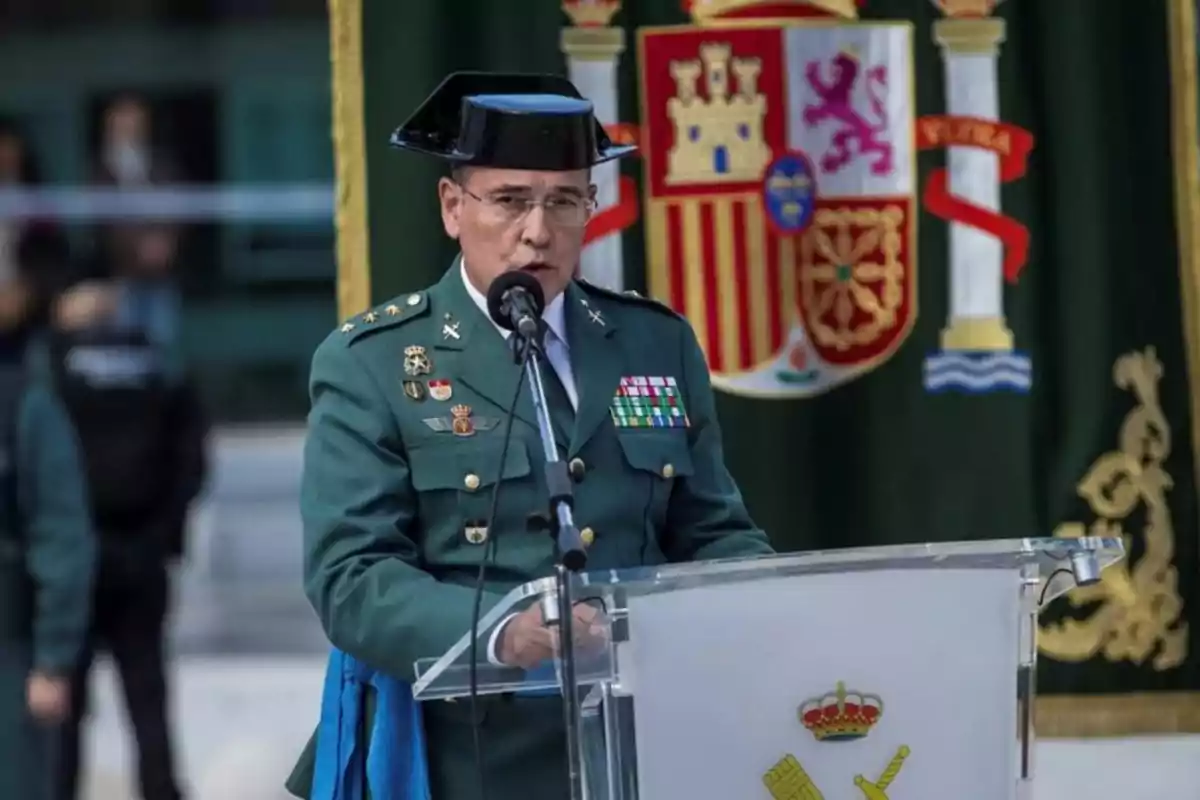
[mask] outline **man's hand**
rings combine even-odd
[[[510,620],[504,627],[497,647],[499,660],[506,665],[530,669],[544,661],[554,658],[558,653],[558,631],[556,627],[547,627],[539,604],[535,604]],[[573,623],[573,634],[577,647],[586,648],[602,643],[605,629],[602,613],[594,607],[585,603],[574,606]]]
[[[67,679],[34,672],[27,678],[27,703],[30,714],[38,722],[44,724],[57,724],[65,720],[70,708],[70,685]]]
[[[57,326],[64,330],[76,330],[90,326],[114,313],[117,303],[116,292],[112,287],[101,282],[94,281],[81,284],[67,291],[57,302],[54,315]]]

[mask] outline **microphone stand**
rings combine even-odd
[[[583,800],[580,703],[578,694],[573,612],[572,577],[586,565],[586,553],[582,539],[574,520],[572,482],[567,465],[560,459],[547,406],[540,365],[545,357],[541,344],[541,337],[546,329],[540,319],[535,337],[514,331],[510,339],[515,359],[518,364],[528,361],[526,372],[545,458],[544,472],[549,493],[550,531],[557,544],[558,560],[555,570],[556,598],[542,598],[543,616],[547,623],[557,625],[559,632],[562,695],[563,697],[570,800]]]

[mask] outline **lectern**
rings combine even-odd
[[[581,759],[586,800],[1022,800],[1032,793],[1033,709],[1039,608],[1072,587],[1103,581],[1102,570],[1124,557],[1120,539],[1078,538],[948,543],[818,552],[591,573],[576,577],[575,598],[604,608],[602,631],[576,646],[576,687],[564,687],[556,664],[530,672],[476,664],[478,694],[578,691]],[[467,697],[471,671],[469,633],[448,652],[416,663],[415,697],[422,702]],[[481,638],[505,615],[536,602],[553,601],[554,580],[520,586],[481,619]],[[475,651],[485,660],[485,641]]]

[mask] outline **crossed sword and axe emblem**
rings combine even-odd
[[[789,754],[763,776],[763,782],[774,800],[824,800],[824,796],[795,757]],[[897,776],[911,751],[907,746],[901,746],[877,781],[871,782],[861,775],[855,777],[854,782],[863,794],[866,800],[889,800],[886,790]]]

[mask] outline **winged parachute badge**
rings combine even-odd
[[[741,18],[729,26],[708,18],[713,4],[693,3],[692,14],[705,25],[644,29],[639,32],[639,66],[644,104],[648,247],[651,291],[689,319],[699,335],[716,387],[730,393],[766,397],[810,396],[848,382],[890,359],[911,333],[916,317],[916,218],[912,24],[905,22],[859,22],[805,17],[755,20],[751,3],[734,3]],[[815,5],[850,15],[853,2]]]

